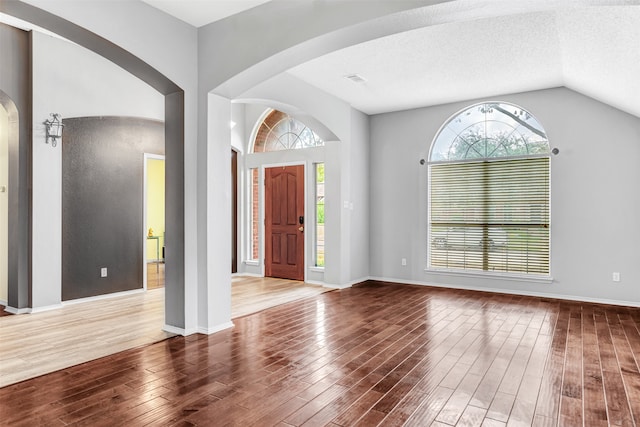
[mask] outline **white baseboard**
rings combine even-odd
[[[231,321],[221,324],[206,328],[202,327],[198,328],[198,333],[207,334],[205,335],[210,335],[223,330],[229,329],[234,327],[234,323]]]
[[[72,300],[63,301],[61,304],[62,306],[71,305],[87,302],[97,301],[107,299],[115,298],[124,296],[128,296],[145,292],[145,289],[141,288],[138,289],[106,294],[89,297],[84,298],[80,298]]]
[[[0,301],[0,305],[5,305],[5,311],[14,314],[31,314],[55,310],[62,308],[69,305],[73,305],[82,303],[102,300],[137,294],[145,292],[143,288],[133,290],[101,295],[65,301],[55,304],[38,307],[30,307],[18,309],[8,306]]]
[[[245,276],[246,277],[250,277],[263,278],[264,276],[260,274],[245,272],[241,272],[243,273],[238,273],[232,274],[232,277],[241,277]]]
[[[196,332],[186,333],[187,332],[184,328],[180,328],[165,324],[162,329],[166,332],[178,335],[185,336],[186,336]]]
[[[170,333],[183,336],[187,336],[198,333],[203,334],[209,335],[227,329],[234,327],[234,323],[230,321],[222,324],[207,328],[205,327],[199,327],[187,329],[175,327],[170,325],[165,324],[163,327],[163,330]]]
[[[31,314],[49,311],[58,309],[62,307],[62,304],[56,304],[52,305],[32,308],[30,307],[22,308],[18,309],[10,306],[5,306],[5,311],[14,314]]]
[[[8,306],[5,306],[5,311],[6,311],[13,314],[27,314],[31,312],[31,308],[20,308],[20,309]]]
[[[366,277],[355,280],[349,282],[344,284],[330,284],[326,283],[322,285],[327,288],[336,289],[346,289],[352,287],[352,286],[367,280],[370,278]]]
[[[626,301],[568,295],[543,292],[538,292],[524,291],[505,289],[467,286],[444,284],[411,280],[379,277],[370,277],[369,280],[373,280],[393,283],[424,286],[428,286],[442,288],[461,289],[466,290],[506,294],[513,295],[530,296],[553,299],[603,304],[634,307],[640,307],[640,302],[634,301]]]
[[[320,286],[326,287],[326,283],[319,281],[310,280],[306,280],[305,283],[308,284]]]
[[[63,307],[62,303],[58,304],[55,304],[46,306],[30,308],[29,314],[30,313],[37,313],[49,311],[59,309]]]
[[[363,282],[370,279],[368,278],[370,277],[364,277],[362,278],[356,279],[344,284],[328,284],[326,283],[322,285],[325,287],[335,289],[345,289],[350,288],[355,285]]]
[[[4,300],[1,300],[0,298],[0,305],[5,306],[5,308],[8,304],[8,302]]]

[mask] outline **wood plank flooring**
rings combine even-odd
[[[7,316],[13,315],[12,314],[12,313],[5,311],[5,306],[0,304],[0,317]]]
[[[238,317],[253,313],[285,303],[304,298],[313,297],[330,290],[321,286],[308,284],[303,282],[274,278],[262,278],[239,276],[234,276],[232,279],[232,318]]]
[[[273,426],[375,426],[484,426],[611,425],[632,426],[640,424],[640,309],[467,291],[370,282],[348,289],[330,292],[235,319],[235,328],[207,336],[174,337],[0,389],[0,424],[13,426],[52,425]]]
[[[129,349],[163,340],[174,335],[161,331],[164,324],[164,289],[150,291],[97,301],[66,305],[61,308],[45,312],[9,316],[0,318],[0,387],[23,380]]]
[[[0,387],[14,383],[142,345],[151,344],[174,335],[162,331],[164,324],[164,289],[157,288],[148,292],[71,305],[47,312],[13,316],[0,319]],[[327,288],[281,279],[241,277],[234,277],[232,285],[232,317],[244,315],[288,302],[326,292]],[[164,264],[159,265],[162,282],[157,281],[156,266],[152,264],[153,276],[148,276],[148,284],[163,285]]]

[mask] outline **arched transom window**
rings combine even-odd
[[[287,114],[277,110],[274,110],[265,117],[256,134],[253,153],[295,149],[300,149],[312,147],[323,146],[324,142],[315,132],[298,120]]]
[[[467,108],[453,117],[443,126],[432,144],[429,167],[429,267],[433,269],[469,270],[532,275],[549,275],[549,144],[544,129],[531,113],[518,106],[506,103],[482,103]]]
[[[436,138],[431,153],[431,161],[449,161],[479,159],[490,159],[517,156],[523,156],[549,153],[549,146],[546,134],[540,124],[529,112],[515,105],[504,103],[483,103],[466,109],[448,121]]]

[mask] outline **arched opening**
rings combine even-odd
[[[165,125],[164,129],[166,150],[166,233],[169,238],[166,245],[165,327],[166,331],[184,334],[194,329],[194,325],[187,325],[185,302],[185,211],[184,207],[185,177],[184,156],[185,158],[184,93],[183,89],[157,70],[137,57],[105,39],[73,23],[60,18],[48,12],[22,2],[5,2],[0,9],[5,13],[32,23],[62,36],[110,60],[146,83],[165,96]],[[30,269],[31,253],[25,261],[26,270]],[[30,219],[26,214],[24,218],[25,223]],[[30,288],[23,292],[29,294]],[[28,303],[20,306],[28,307]]]
[[[8,169],[9,165],[8,156],[9,128],[10,124],[9,119],[9,114],[4,106],[0,103],[0,305],[5,307],[0,307],[3,312],[8,300],[8,215],[9,211],[8,194],[8,180],[9,176]]]
[[[471,106],[456,114],[443,125],[432,143],[429,166],[429,268],[436,270],[473,271],[521,275],[549,275],[550,225],[549,143],[543,127],[531,113],[519,106],[501,102],[487,102]]]
[[[0,298],[11,312],[17,312],[29,304],[29,243],[28,239],[29,213],[29,205],[26,201],[27,192],[27,175],[23,165],[27,164],[25,147],[27,140],[26,135],[21,138],[20,131],[27,125],[20,122],[19,112],[15,103],[6,93],[0,90],[0,141],[0,271]]]

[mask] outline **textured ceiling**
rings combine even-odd
[[[457,0],[417,9],[411,12],[425,20],[420,28],[393,34],[333,52],[290,69],[290,74],[341,99],[367,114],[374,114],[479,98],[495,98],[505,94],[563,86],[567,87],[640,117],[640,0],[482,0]],[[269,0],[143,0],[147,3],[195,26],[200,26],[254,7]],[[351,74],[360,74],[366,81],[358,84],[343,78]],[[9,21],[9,25],[25,28],[24,23]],[[11,18],[0,14],[0,22]]]
[[[634,114],[640,117],[640,6],[607,6],[603,7],[579,7],[526,13],[435,25],[392,35],[340,50],[315,59],[291,69],[289,73],[347,102],[367,114],[373,114],[478,98],[494,97],[509,93],[565,86]],[[355,72],[367,80],[358,84],[343,78]]]

